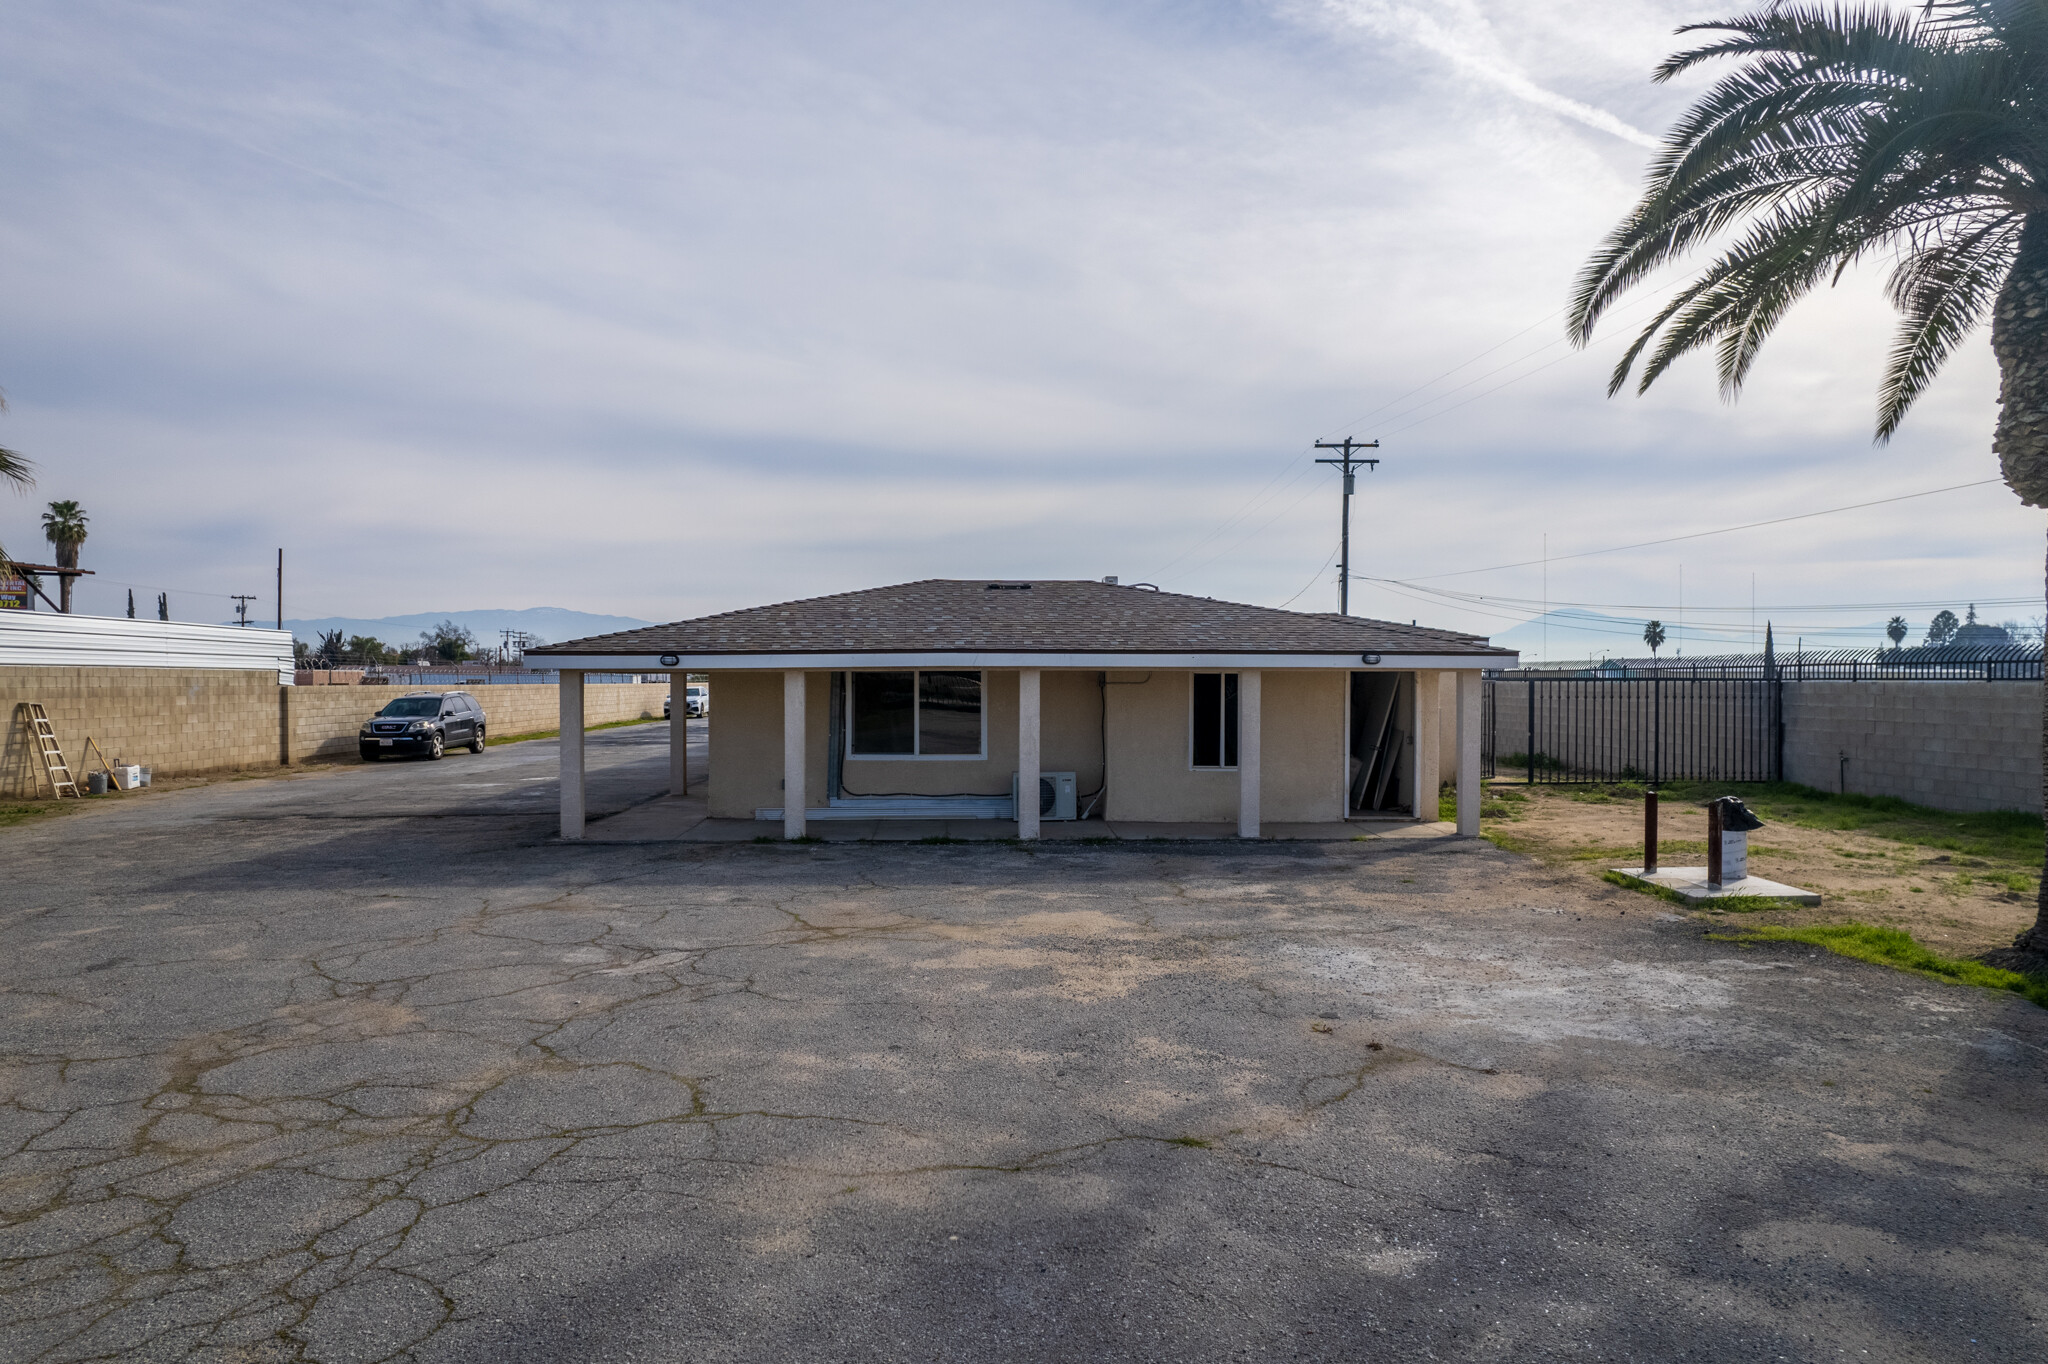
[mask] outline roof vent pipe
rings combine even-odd
[[[1117,575],[1107,575],[1101,581],[1106,585],[1118,585],[1118,579]]]

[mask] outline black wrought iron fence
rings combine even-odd
[[[1531,783],[1642,780],[1763,781],[1783,777],[1783,685],[1822,681],[1957,683],[2042,680],[2042,651],[2037,645],[1989,649],[1948,646],[1888,650],[1772,653],[1714,658],[1605,660],[1580,667],[1507,670],[1487,677],[1481,752],[1486,776],[1520,777]]]
[[[1531,783],[1687,779],[1739,781],[1771,780],[1774,774],[1775,683],[1760,678],[1564,676],[1517,671],[1490,679],[1486,688],[1482,759],[1487,776],[1520,776]]]

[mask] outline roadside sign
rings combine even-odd
[[[34,610],[33,596],[24,577],[10,568],[0,568],[0,610]]]

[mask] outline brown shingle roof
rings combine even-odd
[[[682,655],[936,652],[1151,653],[1346,653],[1508,655],[1479,636],[1326,613],[1303,613],[1089,581],[1053,580],[1016,581],[940,579],[795,601],[581,639],[528,651],[530,655],[676,653]]]

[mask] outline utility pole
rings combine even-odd
[[[1350,577],[1349,538],[1349,503],[1355,490],[1355,468],[1362,465],[1376,468],[1379,459],[1354,456],[1354,450],[1379,447],[1379,441],[1360,443],[1347,436],[1342,442],[1314,442],[1315,448],[1342,451],[1339,458],[1319,458],[1314,462],[1340,467],[1343,475],[1341,564],[1340,569],[1340,614],[1348,615],[1348,592]]]
[[[258,598],[253,594],[230,594],[237,603],[238,624],[244,629],[247,625],[247,617],[248,603]]]

